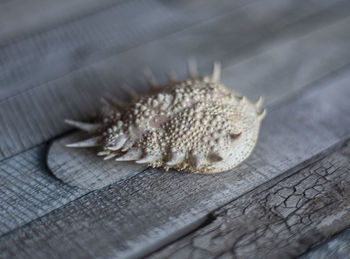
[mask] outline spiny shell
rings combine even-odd
[[[97,154],[109,159],[114,158],[118,161],[132,161],[147,164],[153,167],[162,167],[167,170],[172,168],[193,173],[215,173],[231,169],[247,158],[252,151],[256,143],[261,122],[265,114],[265,110],[259,111],[263,99],[259,98],[255,104],[219,83],[220,71],[219,63],[215,63],[213,73],[210,77],[195,77],[195,66],[192,62],[190,66],[190,78],[180,82],[172,81],[162,88],[153,90],[152,94],[135,98],[129,105],[116,100],[104,101],[100,124],[90,124],[69,120],[65,121],[71,125],[94,134],[94,137],[84,141],[66,145],[70,147],[83,147],[100,146],[104,149]],[[150,81],[154,86],[155,80],[151,76]]]

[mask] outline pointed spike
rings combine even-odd
[[[212,152],[214,153],[209,154],[208,159],[212,162],[218,162],[223,160],[223,159],[222,155],[217,152]]]
[[[263,120],[266,115],[266,109],[264,109],[260,112],[257,112],[257,115],[259,120]]]
[[[198,77],[198,73],[197,64],[196,60],[194,58],[190,58],[189,60],[188,58],[188,69],[190,78],[194,78]]]
[[[99,146],[101,143],[102,137],[100,136],[96,136],[98,137],[89,138],[91,139],[86,139],[86,140],[74,143],[67,144],[64,146],[68,147],[77,148],[94,147]]]
[[[240,137],[242,132],[236,133],[232,132],[234,133],[229,134],[232,139],[236,139],[236,138]]]
[[[107,103],[109,105],[115,106],[119,108],[121,108],[125,107],[126,103],[125,102],[121,100],[109,93],[107,93],[103,98]]]
[[[144,74],[149,84],[152,88],[157,88],[159,84],[158,83],[151,69],[149,67],[145,69]]]
[[[100,100],[103,106],[103,111],[107,111],[108,112],[119,109],[119,105],[118,105],[113,101],[108,98],[102,97],[101,96]]]
[[[244,96],[242,96],[238,98],[238,102],[242,102],[243,103],[247,101],[247,98]]]
[[[108,151],[101,151],[97,153],[97,156],[105,156],[110,154],[112,152]]]
[[[140,149],[136,148],[132,148],[128,150],[128,152],[119,157],[114,160],[119,161],[131,161],[136,160],[140,158],[142,154],[142,151]]]
[[[102,104],[106,106],[110,106],[111,105],[108,100],[104,97],[100,97],[100,100]]]
[[[256,108],[258,109],[262,106],[263,100],[262,96],[259,96],[259,97],[255,103]]]
[[[172,152],[170,159],[166,164],[169,166],[173,166],[180,163],[184,160],[185,156],[185,154],[183,153],[176,152]]]
[[[101,98],[102,107],[101,111],[102,115],[106,114],[108,115],[112,112],[118,110],[118,108],[114,105],[111,103],[106,99],[102,97]]]
[[[243,96],[244,95],[237,96],[236,94],[235,96],[236,100],[239,102],[242,100]]]
[[[115,151],[120,149],[124,144],[127,141],[128,137],[124,134],[120,135],[116,138],[116,139],[113,145],[111,146],[106,147],[110,150]]]
[[[211,78],[213,82],[218,82],[220,81],[221,71],[221,66],[220,62],[214,62],[213,66],[213,70]]]
[[[168,77],[170,82],[176,82],[176,76],[174,72],[173,71],[169,71],[167,74]]]
[[[160,159],[161,157],[161,155],[151,154],[146,154],[146,156],[141,159],[140,159],[136,161],[135,162],[139,164],[147,164],[152,163]]]
[[[205,159],[204,158],[204,157],[199,154],[192,154],[190,157],[190,161],[192,166],[197,170],[199,169],[202,164],[203,164]]]
[[[137,99],[139,96],[134,89],[125,83],[121,86],[122,89],[134,99]]]
[[[113,158],[118,155],[115,153],[111,153],[113,154],[108,155],[103,158],[103,160],[108,160]]]
[[[128,138],[128,139],[125,143],[121,150],[122,152],[126,152],[128,150],[133,146],[135,142],[132,138]]]
[[[86,123],[72,120],[66,119],[65,122],[66,123],[74,127],[87,132],[95,132],[101,129],[102,129],[102,125],[97,123]]]

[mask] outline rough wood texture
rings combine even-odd
[[[297,27],[302,27],[299,34],[293,31],[293,36],[307,35],[308,29],[322,28],[325,24],[332,23],[348,14],[350,4],[345,1],[331,9],[318,14],[315,10],[320,10],[313,5],[306,5],[297,12],[291,12],[296,8],[287,1],[277,1],[281,12],[276,15],[275,9],[269,8],[268,2],[252,4],[217,19],[210,20],[197,26],[170,36],[130,50],[102,62],[95,63],[86,68],[74,72],[66,76],[24,92],[16,96],[3,100],[0,104],[0,159],[5,158],[45,141],[67,130],[67,126],[63,125],[62,120],[66,117],[83,119],[96,110],[98,102],[97,96],[107,90],[120,94],[116,85],[128,81],[131,86],[140,89],[142,85],[140,77],[134,77],[141,73],[141,68],[151,64],[157,72],[164,71],[166,67],[176,67],[176,74],[184,74],[184,61],[189,55],[200,56],[200,64],[207,64],[215,59],[222,59],[223,56],[235,58],[236,50],[242,52],[239,48],[247,44],[264,40],[286,26],[301,20],[311,13],[317,14],[310,18],[312,27],[305,26],[308,20],[303,20]],[[337,50],[340,58],[328,63],[328,44],[317,55],[309,56],[316,58],[315,62],[324,62],[323,57],[327,56],[325,66],[320,67],[323,75],[340,67],[348,62],[348,45],[341,45]],[[338,46],[342,42],[348,42],[349,33],[336,31],[336,35],[330,30],[325,28],[320,38]],[[8,67],[3,71],[11,71],[11,75],[4,73],[5,77],[22,79],[27,77],[36,78],[34,71],[29,71],[23,74],[17,69]],[[55,59],[51,63],[39,67],[40,75],[45,75],[45,69],[50,67],[49,71],[61,71],[56,67],[52,67],[51,64],[69,67],[67,62],[62,63]],[[239,18],[258,17],[262,19],[265,15],[269,18],[264,24],[260,20],[244,21],[246,25],[242,26]],[[291,39],[285,36],[281,38],[275,38],[276,42],[281,41],[287,42]],[[17,60],[16,56],[11,56],[15,62],[26,63]],[[113,55],[114,51],[106,53],[104,57]],[[35,68],[35,63],[27,67]],[[241,34],[245,37],[232,37]],[[263,44],[261,48],[254,51],[264,50]],[[266,13],[261,17],[263,9]],[[251,73],[246,74],[248,80]],[[18,50],[13,53],[22,53]],[[154,59],[161,56],[163,59]],[[16,87],[21,84],[17,81]],[[277,2],[270,0],[272,4]],[[287,83],[284,87],[289,88]],[[56,36],[52,36],[54,41]]]
[[[292,173],[304,166],[345,138],[350,137],[350,119],[347,115],[350,108],[350,90],[348,86],[350,73],[343,73],[306,92],[295,100],[286,103],[270,111],[263,125],[260,140],[254,153],[246,162],[234,170],[222,174],[205,176],[179,173],[173,171],[147,170],[126,181],[87,195],[46,216],[0,238],[0,256],[11,256],[15,254],[19,258],[30,257],[34,258],[91,257],[110,257],[139,256],[150,252],[203,222],[209,212],[233,200],[263,183],[285,173]]]
[[[153,254],[149,258],[239,258],[292,258],[297,256],[341,230],[350,225],[350,144],[348,146],[334,153],[306,168],[282,180],[274,181],[273,185],[269,184],[267,190],[262,190],[262,186],[248,194],[243,196],[221,208],[210,216],[211,223]],[[301,258],[336,258],[330,254],[324,253],[325,248],[317,252]],[[345,258],[350,255],[343,253],[344,257],[338,258]]]
[[[305,254],[300,257],[300,259],[326,259],[330,258],[335,259],[341,259],[349,257],[350,253],[350,229],[346,229],[346,230],[335,236],[325,243]],[[348,213],[348,211],[345,212]]]
[[[350,56],[348,44],[350,37],[348,26],[350,18],[346,18],[318,31],[290,39],[281,40],[270,48],[268,47],[262,51],[253,54],[228,67],[224,68],[223,73],[223,81],[227,85],[247,95],[254,100],[260,95],[264,96],[265,104],[271,107],[274,103],[279,102],[306,86],[314,80],[321,77],[331,69],[337,68],[342,65],[350,61]],[[101,158],[94,157],[95,150],[87,150],[81,151],[74,149],[66,149],[60,142],[68,143],[69,141],[63,138],[58,142],[54,142],[48,156],[48,165],[52,173],[67,183],[71,183],[86,189],[95,189],[112,183],[129,175],[134,175],[141,167],[134,172],[130,170],[129,164],[125,170],[120,171],[122,175],[118,176],[110,173],[110,168],[113,164],[123,166],[123,163],[113,161],[103,162]],[[338,39],[329,41],[335,44],[329,44],[319,47],[315,47],[317,42],[321,42],[330,39]],[[100,165],[106,166],[96,166],[92,171],[89,166],[98,161]],[[99,174],[99,182],[95,185],[94,178]],[[340,41],[338,35],[345,35],[344,40]],[[337,60],[333,62],[334,56],[338,56]],[[288,75],[280,72],[282,71],[288,71]],[[86,177],[77,177],[77,175],[83,175]],[[73,155],[77,160],[72,160]],[[319,56],[314,54],[319,52]]]
[[[184,3],[180,5],[167,4],[157,0],[141,1],[131,0],[133,1],[117,1],[115,5],[95,13],[67,23],[47,31],[39,33],[25,39],[8,45],[0,49],[0,69],[4,72],[0,73],[0,81],[4,82],[0,85],[1,98],[9,97],[24,90],[37,86],[47,81],[55,79],[77,69],[99,61],[150,41],[154,41],[165,36],[182,30],[212,17],[223,15],[243,5],[243,1],[237,1],[219,0],[220,5],[213,10],[209,0]],[[126,66],[130,62],[129,60],[122,65]],[[275,3],[277,0],[268,0]],[[249,0],[246,4],[250,2],[255,0]],[[32,1],[28,5],[33,5]]]
[[[102,0],[98,1],[92,0],[62,0],[58,1],[54,0],[10,0],[4,3],[0,0],[0,47],[19,38],[23,38],[39,31],[46,30],[53,26],[72,20],[90,13],[107,7],[119,1],[109,0]]]
[[[43,145],[4,161],[0,164],[0,235],[1,235],[16,228],[61,206],[79,197],[86,192],[77,188],[73,188],[61,182],[48,173],[45,163],[45,157],[46,149]]]

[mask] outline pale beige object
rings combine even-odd
[[[189,65],[190,78],[180,82],[172,80],[165,86],[157,89],[155,80],[149,70],[148,75],[153,89],[151,94],[138,97],[133,92],[134,100],[129,105],[113,99],[104,101],[100,122],[95,124],[66,120],[68,124],[91,133],[93,137],[84,141],[66,145],[70,147],[88,147],[101,146],[103,150],[97,154],[107,159],[115,158],[116,161],[135,161],[136,163],[147,164],[153,167],[162,167],[167,170],[171,168],[187,172],[209,174],[229,170],[236,166],[248,157],[256,144],[261,122],[265,115],[265,110],[260,110],[262,102],[261,97],[254,103],[232,91],[219,82],[220,78],[220,64],[215,62],[212,76],[197,77],[195,62],[191,61]]]

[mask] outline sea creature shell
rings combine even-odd
[[[261,122],[265,115],[265,110],[259,110],[263,101],[261,97],[254,103],[232,91],[219,82],[220,76],[220,66],[218,62],[214,64],[212,76],[197,77],[195,63],[189,63],[190,76],[187,80],[181,81],[170,80],[164,87],[153,89],[151,94],[143,96],[134,96],[134,100],[127,104],[114,99],[104,101],[100,122],[92,124],[69,120],[65,120],[70,125],[91,133],[93,137],[84,141],[66,145],[70,147],[92,147],[99,146],[103,149],[97,154],[107,159],[114,159],[118,161],[133,161],[155,167],[161,167],[167,170],[171,168],[192,173],[210,174],[228,170],[236,166],[248,157],[256,144]],[[150,82],[154,86],[156,81],[150,75]]]

